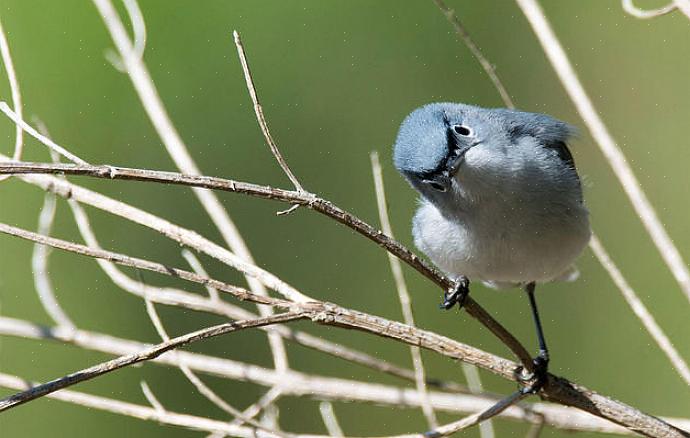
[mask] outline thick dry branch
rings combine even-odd
[[[303,205],[329,217],[363,235],[396,256],[442,288],[447,290],[453,286],[453,281],[396,241],[357,217],[314,194],[280,189],[243,182],[214,177],[189,175],[179,173],[109,166],[70,165],[64,164],[0,162],[0,174],[59,174],[82,175],[100,178],[145,181],[190,186],[244,194],[262,198]],[[465,310],[498,337],[517,357],[526,369],[532,372],[532,361],[530,355],[521,343],[472,298],[468,296],[464,305]],[[68,189],[67,194],[63,191],[55,191],[58,195],[70,197],[73,192]],[[47,185],[46,189],[51,190],[57,183]],[[293,295],[298,292],[290,290]]]
[[[137,353],[120,357],[73,373],[34,387],[0,400],[0,412],[4,411],[48,394],[84,381],[89,380],[124,367],[153,359],[166,352],[197,341],[245,329],[290,321],[306,317],[302,312],[296,312],[288,312],[267,317],[226,323],[200,330],[174,338]]]

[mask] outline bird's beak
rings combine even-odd
[[[449,175],[445,172],[428,178],[422,179],[422,183],[427,184],[436,191],[441,192],[446,192],[450,189],[451,185],[451,181]]]
[[[457,171],[464,161],[465,156],[468,151],[478,143],[472,143],[470,144],[459,145],[457,149],[453,151],[453,156],[451,156],[448,162],[448,166],[447,170],[450,175],[454,175]]]

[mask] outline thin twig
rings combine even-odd
[[[485,410],[469,416],[457,421],[436,428],[423,434],[413,435],[401,435],[393,438],[437,438],[444,437],[476,425],[484,421],[494,417],[527,396],[527,394],[521,391],[517,391],[501,400]]]
[[[667,357],[672,365],[687,385],[690,385],[690,370],[687,364],[645,306],[630,285],[629,285],[607,253],[597,236],[593,233],[589,245],[595,255],[601,264],[606,270],[611,278],[622,294],[634,313],[638,318],[657,344]]]
[[[124,26],[110,0],[93,0],[122,59],[128,75],[148,116],[162,141],[168,153],[180,171],[191,174],[201,174],[199,169],[170,118],[146,66],[129,37]],[[194,189],[194,193],[234,254],[225,254],[247,264],[255,265],[252,255],[234,223],[214,193],[204,190]],[[275,366],[280,370],[287,370],[289,367],[286,350],[281,338],[274,333],[268,333],[269,341]],[[246,271],[242,271],[251,290],[256,294],[264,296],[269,295],[261,281]],[[272,314],[272,309],[261,306],[257,309],[263,317]],[[141,26],[145,25],[142,18]]]
[[[668,4],[662,7],[656,9],[648,10],[644,10],[639,8],[634,5],[633,0],[622,0],[622,7],[625,12],[637,18],[642,19],[649,19],[658,17],[672,12],[676,10],[677,8],[676,4],[672,1]]]
[[[414,345],[410,347],[417,389],[422,396],[423,401],[422,410],[430,429],[438,428],[438,421],[429,400],[424,367],[420,349]],[[379,160],[378,153],[374,151],[370,154],[379,218],[383,232],[394,239],[388,212],[381,165]],[[391,253],[387,253],[391,271],[393,275],[403,316],[403,321],[410,326],[415,326],[410,295],[404,277],[400,260]]]
[[[237,418],[230,423],[234,425],[241,425],[245,423],[244,419],[247,418],[251,419],[257,416],[267,407],[274,404],[283,394],[282,384],[276,384],[270,388],[267,392],[254,403],[248,407],[242,412],[242,416]]]
[[[186,334],[156,345],[148,349],[135,354],[124,356],[84,369],[13,395],[0,400],[0,412],[4,411],[59,390],[133,364],[153,359],[166,352],[194,342],[249,328],[291,321],[305,317],[303,312],[298,311],[278,314],[269,317],[250,320],[237,321],[218,325]]]
[[[480,64],[501,96],[501,98],[507,107],[513,109],[515,106],[507,90],[500,79],[493,64],[487,59],[486,59],[461,22],[454,10],[448,7],[443,0],[433,0],[437,6],[453,26],[457,34],[463,42]]]
[[[20,115],[12,110],[6,102],[0,100],[0,110],[18,126],[24,131],[52,150],[56,152],[70,161],[76,164],[83,165],[88,165],[88,163],[54,142],[47,137],[41,134],[35,129],[22,119]]]
[[[319,409],[321,416],[322,420],[328,431],[329,435],[333,437],[340,438],[344,437],[343,431],[337,419],[332,403],[328,401],[324,401],[319,404]]]
[[[140,386],[145,397],[151,406],[159,413],[164,414],[166,411],[162,404],[155,395],[149,386],[143,379],[140,383]]]
[[[87,394],[66,389],[46,395],[50,398],[90,408],[138,419],[151,421],[167,425],[208,432],[221,432],[228,435],[243,438],[279,438],[266,434],[257,434],[256,430],[246,427],[241,427],[224,422],[202,417],[168,411],[162,412],[154,408],[104,397]],[[0,373],[0,386],[16,390],[28,390],[33,386],[25,380],[8,374]]]
[[[208,277],[209,276],[207,272],[197,257],[191,251],[184,249],[181,253],[194,272],[200,275]],[[206,288],[209,294],[209,298],[213,301],[219,302],[220,298],[217,290],[211,287],[207,286]]]
[[[189,382],[196,388],[199,393],[212,403],[222,410],[236,418],[240,418],[245,422],[261,430],[280,436],[281,434],[273,430],[266,428],[259,423],[243,416],[242,412],[228,403],[207,385],[185,364],[183,359],[180,359],[179,355],[174,354],[174,359],[178,362],[178,366]],[[147,313],[161,339],[165,342],[170,341],[170,337],[165,329],[153,303],[146,298],[145,303]]]
[[[616,143],[598,113],[580,81],[561,44],[536,0],[515,0],[530,24],[546,55],[577,110],[619,181],[652,240],[686,297],[690,302],[690,272],[677,248],[670,237],[646,195],[622,151]]]
[[[292,183],[295,189],[299,192],[305,192],[302,186],[287,164],[270,132],[257,94],[240,35],[237,31],[233,31],[233,37],[240,61],[245,79],[247,88],[252,101],[258,123],[265,139],[273,155],[283,171]]]
[[[48,261],[50,250],[46,245],[35,244],[32,255],[31,262],[34,284],[40,301],[45,311],[57,325],[74,330],[76,327],[60,305],[57,299],[49,277],[48,268]],[[38,227],[37,232],[43,235],[50,235],[56,211],[56,198],[54,194],[46,192],[43,206],[39,215]]]
[[[4,28],[0,20],[0,53],[8,79],[14,112],[20,120],[23,114],[21,94],[9,47]],[[23,148],[23,129],[19,124],[15,124],[15,139],[14,150],[11,158],[16,161],[21,159]],[[0,181],[7,178],[8,177],[0,177]]]
[[[483,388],[478,370],[474,367],[465,363],[462,363],[463,374],[465,375],[468,387],[472,393],[479,394],[483,393]],[[480,431],[480,438],[495,438],[495,433],[493,423],[490,418],[479,425]]]

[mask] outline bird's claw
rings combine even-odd
[[[451,288],[444,292],[441,304],[438,306],[442,309],[449,310],[458,303],[458,308],[462,308],[469,293],[469,280],[463,276],[456,280],[454,284]]]
[[[536,394],[545,384],[547,379],[549,358],[548,355],[541,353],[532,360],[534,372],[530,373],[526,373],[522,369],[518,374],[518,380],[525,385],[521,389],[522,394]]]

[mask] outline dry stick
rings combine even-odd
[[[67,315],[60,305],[57,299],[49,277],[48,270],[49,247],[36,243],[34,247],[31,260],[32,271],[34,280],[34,284],[40,301],[45,311],[57,325],[74,330],[76,326]],[[56,211],[56,198],[54,194],[46,192],[43,206],[39,215],[38,228],[38,234],[46,235],[50,235]]]
[[[337,419],[332,403],[328,401],[324,401],[319,404],[319,410],[324,424],[329,433],[330,436],[338,438],[341,438],[345,435]]]
[[[140,384],[142,392],[149,403],[157,412],[165,414],[166,410],[162,404],[158,399],[153,393],[146,381],[141,380]]]
[[[110,279],[120,288],[141,298],[147,297],[155,302],[223,316],[233,319],[252,319],[258,316],[240,307],[221,300],[206,299],[180,289],[156,287],[132,279],[119,270],[114,264],[102,259],[95,259],[99,265]],[[317,337],[304,332],[293,330],[285,326],[274,326],[261,327],[262,330],[272,330],[278,333],[284,338],[292,341],[311,349],[385,373],[414,382],[415,378],[414,372],[361,352]],[[97,249],[101,249],[84,210],[74,199],[68,199],[69,203],[79,230],[88,246]],[[454,382],[429,379],[428,384],[446,390],[457,392],[467,392],[467,388]],[[202,276],[208,276],[203,269],[199,271],[195,268],[196,273]],[[207,289],[218,291],[206,285]]]
[[[119,17],[110,0],[93,0],[122,59],[128,75],[139,97],[142,104],[168,153],[182,172],[193,174],[201,174],[200,170],[189,153],[184,142],[175,128],[160,98],[146,66],[133,45]],[[214,193],[203,190],[195,189],[194,193],[232,251],[245,263],[256,265],[247,246],[232,220]],[[276,368],[280,370],[288,369],[287,353],[281,338],[277,334],[269,333],[269,342]],[[264,285],[256,278],[244,272],[249,288],[258,295],[268,295]],[[271,314],[271,308],[259,307],[259,311],[264,317]]]
[[[101,257],[114,262],[178,277],[190,281],[211,285],[221,291],[226,291],[240,299],[287,308],[294,312],[298,311],[301,318],[308,318],[317,323],[359,330],[434,351],[445,356],[484,368],[505,379],[519,381],[518,372],[520,368],[515,363],[437,334],[368,314],[340,307],[334,304],[321,302],[297,303],[256,295],[237,287],[212,279],[201,277],[194,273],[164,266],[160,264],[107,251],[93,249],[69,242],[40,235],[4,224],[0,224],[1,232],[91,257]],[[599,394],[563,378],[547,373],[545,385],[539,394],[544,398],[564,405],[576,407],[626,427],[641,434],[654,437],[690,437],[690,433],[685,432],[657,418],[650,416],[622,403]],[[65,387],[71,383],[62,383]]]
[[[22,117],[22,102],[20,90],[10,51],[9,46],[4,29],[0,20],[0,53],[6,74],[7,74],[14,111],[21,120]],[[14,151],[12,157],[13,160],[20,160],[23,149],[23,130],[20,125],[15,125],[15,138]],[[7,178],[8,177],[0,177],[0,181]]]
[[[417,389],[422,396],[423,401],[422,410],[430,429],[435,429],[438,425],[436,416],[430,403],[426,383],[425,372],[420,349],[412,345],[410,348],[415,376],[415,381]],[[392,228],[388,214],[381,166],[377,152],[372,152],[370,156],[375,188],[379,218],[383,232],[394,239]],[[391,271],[393,275],[403,316],[404,322],[411,326],[415,326],[410,296],[408,290],[404,277],[400,260],[390,253],[387,253]]]
[[[483,393],[483,388],[478,370],[474,367],[465,363],[462,363],[463,372],[467,382],[468,387],[472,393],[477,394]],[[480,430],[480,438],[495,438],[495,433],[492,420],[488,420],[479,424]]]
[[[217,432],[243,438],[257,438],[257,431],[251,428],[234,426],[224,422],[196,416],[168,411],[161,411],[155,408],[69,390],[61,390],[54,393],[48,394],[47,397],[74,404],[129,417],[156,422],[161,424],[208,432]],[[4,373],[0,373],[0,386],[16,390],[29,390],[32,386],[26,380]],[[262,438],[269,438],[272,436],[265,434],[258,434]]]
[[[623,295],[625,299],[635,314],[664,353],[683,380],[690,386],[690,369],[661,328],[656,322],[654,318],[632,288],[627,282],[611,259],[596,235],[593,235],[590,241],[590,247],[601,264],[606,270]]]
[[[77,166],[61,164],[0,162],[0,173],[26,174],[47,173],[58,173],[80,175],[109,179],[135,180],[192,186],[244,194],[262,198],[303,205],[333,219],[357,232],[392,253],[443,289],[450,289],[455,283],[396,241],[350,213],[313,194],[286,190],[214,177],[185,175],[176,173],[108,166]],[[171,238],[228,263],[227,255],[218,246],[196,234],[174,226],[170,223],[147,213],[78,186],[64,183],[55,178],[41,178],[37,176],[27,176],[23,179],[65,197],[73,197],[79,201],[127,218],[143,225],[156,229]],[[465,300],[464,309],[493,333],[516,355],[527,370],[533,371],[531,356],[518,340],[476,302],[471,296]],[[250,271],[261,277],[263,282],[289,299],[303,302],[310,299],[301,293],[285,284],[267,272],[235,262],[234,267],[244,272]],[[182,234],[189,234],[188,238],[182,239]]]
[[[490,419],[496,416],[528,395],[521,391],[517,391],[483,411],[466,417],[453,423],[450,423],[427,432],[422,435],[402,435],[395,438],[437,438],[444,437],[468,428]]]
[[[653,18],[667,14],[674,11],[677,7],[675,3],[672,1],[667,5],[656,9],[650,10],[645,10],[638,8],[633,4],[633,0],[622,0],[622,7],[625,12],[637,18],[644,19],[648,19]]]
[[[18,126],[22,128],[22,130],[38,140],[49,148],[70,161],[77,164],[88,165],[86,161],[80,158],[54,142],[47,137],[41,134],[22,119],[19,115],[12,110],[6,102],[2,101],[0,104],[0,110]]]
[[[242,417],[233,420],[230,424],[237,425],[245,424],[242,418],[253,418],[260,414],[265,409],[269,406],[274,405],[277,400],[283,395],[282,385],[279,383],[273,386],[261,397],[254,403],[245,409],[242,413]]]
[[[480,64],[489,77],[495,88],[496,88],[507,107],[513,109],[515,106],[507,90],[498,76],[496,72],[495,67],[489,60],[485,58],[481,51],[458,18],[454,10],[448,7],[443,0],[432,0],[442,12],[453,26],[457,34],[475,58]]]
[[[228,403],[200,379],[184,362],[178,355],[173,354],[179,368],[191,384],[196,388],[198,392],[212,403],[222,410],[236,418],[241,418],[244,422],[249,424],[258,429],[280,436],[282,434],[264,427],[259,423],[243,416],[242,412],[232,406]],[[146,298],[145,303],[147,313],[161,339],[165,342],[171,341],[156,310],[154,304]]]
[[[252,101],[255,113],[262,133],[271,151],[281,168],[292,183],[295,189],[299,192],[305,192],[302,186],[287,164],[269,130],[253,81],[252,75],[248,63],[243,45],[239,33],[233,30],[233,36],[245,79],[247,88]]]
[[[287,395],[306,396],[351,402],[366,402],[398,408],[420,408],[421,400],[416,390],[344,379],[317,376],[291,371],[287,377],[272,370],[249,364],[177,350],[176,355],[180,356],[194,370],[218,377],[234,379],[272,387],[268,393],[278,393],[277,386]],[[12,318],[0,317],[0,334],[28,339],[44,339],[68,343],[84,349],[115,355],[131,354],[152,347],[147,344],[82,330],[72,334],[59,327],[51,328]],[[545,403],[515,405],[500,414],[504,418],[531,423],[544,422],[550,426],[565,430],[610,433],[629,435],[634,432],[587,413],[562,406]],[[431,392],[432,403],[436,409],[454,413],[463,412],[474,412],[478,409],[485,409],[496,403],[495,399],[484,396]],[[177,367],[177,362],[169,355],[164,355],[151,362],[156,364]],[[690,430],[690,419],[663,418],[668,422]]]
[[[124,367],[155,358],[166,352],[197,341],[249,328],[258,327],[271,324],[282,323],[304,318],[304,313],[300,311],[277,314],[269,317],[225,323],[193,332],[172,339],[135,354],[120,357],[76,372],[40,385],[0,400],[0,412],[4,411],[83,381],[89,380]]]
[[[668,234],[643,190],[622,151],[615,142],[593,105],[570,62],[563,48],[536,0],[515,0],[530,24],[559,78],[595,141],[603,153],[627,195],[631,203],[661,255],[686,297],[690,302],[690,272],[677,248]]]

